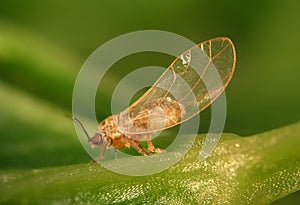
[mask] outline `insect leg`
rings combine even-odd
[[[117,158],[117,154],[118,156],[117,149],[114,149],[115,155],[115,161]]]
[[[153,144],[150,136],[147,137],[148,141],[147,140],[148,144],[148,151],[151,152],[155,152],[155,148]]]
[[[105,144],[102,148],[102,150],[99,157],[93,160],[92,162],[95,162],[103,160],[104,158],[107,147],[107,144]]]
[[[164,152],[164,150],[159,148],[155,148],[152,142],[151,137],[150,135],[147,136],[148,142],[147,140],[148,144],[148,151],[151,152],[159,153]]]
[[[151,153],[148,152],[140,145],[139,141],[130,139],[129,141],[128,139],[128,141],[133,148],[135,149],[141,154],[145,156],[147,156]]]

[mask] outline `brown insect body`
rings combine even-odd
[[[113,147],[114,148],[119,149],[132,146],[142,155],[148,155],[152,152],[161,152],[164,150],[157,148],[155,148],[151,140],[151,134],[154,134],[154,132],[150,133],[132,134],[128,134],[124,133],[118,129],[118,124],[120,120],[121,116],[129,116],[127,115],[123,115],[125,111],[116,115],[110,116],[101,122],[98,126],[97,131],[93,138],[95,140],[90,141],[93,146],[102,146],[104,150],[105,149]],[[184,112],[183,107],[175,100],[173,100],[169,97],[165,98],[162,98],[152,101],[144,106],[139,113],[135,113],[132,107],[129,115],[131,119],[126,119],[126,121],[131,121],[134,126],[138,129],[147,130],[150,126],[155,127],[160,126],[163,122],[167,127],[181,120],[181,116]],[[147,150],[140,145],[140,141],[144,140],[148,140],[148,148]],[[108,143],[103,147],[103,143],[98,142],[102,140]],[[153,115],[157,116],[152,121],[151,119]],[[104,139],[99,138],[99,134]],[[100,158],[104,158],[101,155]]]
[[[73,117],[80,125],[85,133],[92,147],[98,146],[102,147],[102,152],[97,160],[101,160],[104,156],[106,148],[114,148],[118,149],[126,147],[132,147],[138,151],[141,155],[148,155],[152,152],[161,152],[162,150],[153,146],[150,136],[157,132],[177,125],[190,119],[209,106],[224,90],[230,81],[235,70],[236,58],[235,48],[231,40],[225,37],[219,37],[201,43],[184,52],[178,57],[174,61],[168,68],[147,92],[127,109],[119,114],[113,115],[107,118],[100,123],[94,136],[90,138],[82,123],[77,118]],[[140,145],[140,141],[147,139],[148,145],[147,149]]]

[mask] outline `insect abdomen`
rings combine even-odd
[[[149,129],[150,127],[154,129],[159,129],[163,127],[167,127],[180,121],[181,118],[184,113],[183,106],[180,106],[180,105],[177,101],[170,98],[171,97],[167,97],[165,98],[160,98],[156,100],[152,101],[151,101],[145,105],[141,108],[141,112],[133,118],[134,120],[134,125],[137,127],[142,127],[145,129]]]

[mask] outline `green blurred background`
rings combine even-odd
[[[300,1],[260,1],[256,0],[250,1],[176,1],[172,0],[158,1],[113,1],[109,3],[102,1],[50,1],[27,0],[29,1],[1,1],[0,6],[0,160],[1,170],[19,170],[71,164],[88,161],[89,157],[82,148],[75,134],[72,122],[67,116],[71,116],[72,90],[78,71],[85,60],[94,50],[107,41],[122,34],[134,31],[152,29],[173,32],[188,38],[197,43],[217,36],[227,36],[233,40],[237,51],[237,66],[235,74],[226,91],[228,111],[225,132],[232,132],[244,136],[258,133],[299,121],[300,117],[300,100],[299,89],[300,73],[298,57],[300,44],[298,39],[300,35]],[[167,67],[173,59],[168,56],[155,53],[143,53],[130,56],[117,63],[105,77],[101,90],[96,99],[98,120],[101,120],[110,114],[109,99],[116,83],[129,72],[141,66],[156,65]],[[204,112],[199,132],[204,132],[209,123],[209,110]],[[295,194],[284,199],[286,203],[300,201],[300,196]]]

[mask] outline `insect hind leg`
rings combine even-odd
[[[147,156],[151,154],[138,142],[140,141],[134,140],[128,140],[131,146],[135,149],[141,154],[145,156]]]
[[[147,138],[148,139],[147,143],[148,141],[148,151],[151,152],[160,153],[164,152],[164,150],[159,148],[155,148],[152,142],[150,134]]]

